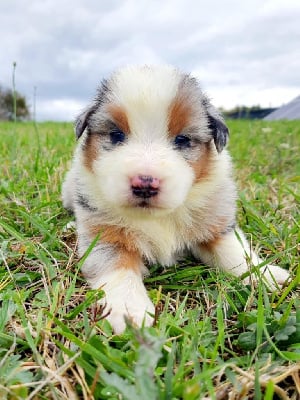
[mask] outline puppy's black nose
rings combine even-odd
[[[131,189],[134,196],[146,199],[147,198],[153,197],[157,195],[159,191],[159,186],[160,184],[159,179],[146,175],[140,175],[133,177],[131,180]]]

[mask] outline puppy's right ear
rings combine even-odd
[[[108,84],[106,79],[104,79],[101,83],[101,84],[97,91],[97,95],[93,102],[91,103],[89,107],[84,110],[77,118],[75,122],[75,130],[76,138],[79,139],[85,130],[88,124],[88,121],[91,115],[96,112],[100,105],[105,101],[107,94],[109,91]]]
[[[95,107],[89,107],[89,108],[82,112],[77,118],[75,122],[75,127],[74,127],[77,140],[78,139],[79,139],[83,133],[87,126],[88,119],[95,109]]]

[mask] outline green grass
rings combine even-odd
[[[63,209],[60,199],[60,186],[74,147],[72,124],[52,123],[35,124],[29,123],[1,123],[0,190],[0,399],[121,399],[132,400],[219,399],[299,399],[300,344],[299,253],[299,182],[300,178],[299,151],[300,132],[299,121],[275,123],[235,121],[229,123],[231,130],[230,149],[235,162],[235,171],[240,190],[238,221],[254,246],[263,257],[291,271],[294,280],[278,293],[269,294],[263,285],[254,288],[215,270],[210,270],[191,259],[166,269],[158,265],[150,267],[151,274],[146,283],[150,296],[156,305],[157,319],[154,327],[137,330],[130,326],[122,336],[113,336],[109,325],[101,316],[101,310],[95,305],[102,292],[90,291],[80,273],[80,263],[76,255],[76,236],[74,231],[64,229],[71,218]]]

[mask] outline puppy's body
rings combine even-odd
[[[143,276],[146,272],[145,262],[157,262],[169,266],[187,251],[209,265],[224,269],[235,275],[241,275],[248,271],[248,265],[258,265],[261,260],[250,249],[242,233],[235,226],[235,212],[236,190],[231,174],[231,160],[225,148],[228,131],[221,117],[200,89],[196,80],[168,66],[156,67],[129,67],[116,72],[109,80],[102,83],[95,100],[78,119],[76,127],[77,138],[81,138],[75,154],[73,165],[66,178],[63,188],[64,205],[75,212],[79,241],[79,252],[82,256],[99,233],[101,237],[88,256],[83,268],[83,272],[92,288],[104,288],[107,306],[112,311],[108,317],[116,333],[125,329],[125,315],[139,325],[144,321],[151,325],[154,308],[148,297],[142,281]],[[288,272],[276,266],[269,266],[263,270],[267,282],[272,288],[288,279]]]

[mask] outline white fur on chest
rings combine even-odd
[[[135,221],[131,223],[131,227],[136,233],[137,246],[146,259],[151,262],[157,262],[163,265],[170,265],[175,262],[178,254],[184,247],[184,242],[182,239],[182,234],[176,230],[176,226],[171,216],[170,218],[164,218],[160,220],[155,220]]]

